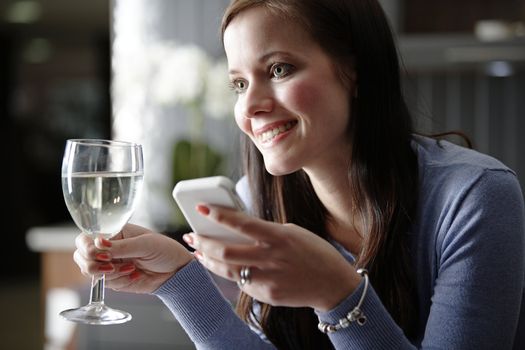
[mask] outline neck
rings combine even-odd
[[[327,210],[329,215],[328,223],[326,223],[329,235],[354,255],[358,254],[361,250],[362,238],[361,234],[363,226],[357,215],[352,197],[350,182],[348,175],[348,158],[342,161],[331,162],[332,166],[325,166],[314,169],[304,169],[309,177],[316,194]]]

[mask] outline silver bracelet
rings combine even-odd
[[[368,271],[365,269],[358,269],[357,272],[359,274],[365,279],[365,283],[362,294],[358,303],[344,318],[341,318],[337,324],[331,324],[324,322],[319,322],[318,327],[319,330],[324,333],[332,333],[344,328],[348,327],[351,323],[356,322],[359,326],[363,326],[366,323],[367,319],[361,309],[362,305],[368,289],[369,283]]]

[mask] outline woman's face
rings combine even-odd
[[[272,175],[285,175],[303,168],[307,171],[331,166],[330,162],[339,162],[342,155],[348,158],[349,146],[346,131],[350,115],[350,93],[336,73],[335,66],[330,57],[310,38],[309,34],[293,21],[284,21],[269,12],[263,7],[256,7],[244,11],[237,15],[227,27],[224,34],[224,42],[229,68],[230,81],[238,96],[235,108],[235,119],[241,130],[250,137],[263,156],[266,168]]]

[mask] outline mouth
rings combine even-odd
[[[296,125],[297,125],[297,121],[289,121],[282,123],[277,123],[270,126],[264,128],[264,130],[258,131],[256,134],[257,140],[262,143],[268,143],[270,142],[279,136],[287,132],[291,129]]]

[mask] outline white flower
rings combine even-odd
[[[197,103],[204,90],[209,61],[207,54],[199,47],[194,45],[178,46],[172,50],[168,50],[153,82],[152,91],[152,95],[155,101],[163,105],[186,104]]]
[[[235,102],[235,95],[228,87],[228,73],[227,62],[223,59],[218,61],[210,68],[208,73],[204,95],[204,111],[210,116],[218,119],[227,117],[233,115],[233,109]]]
[[[143,49],[143,55],[148,57],[150,64],[157,70],[162,69],[163,64],[165,63],[168,56],[174,53],[177,49],[177,44],[173,41],[163,41],[161,42],[157,42],[150,45],[144,48]]]
[[[121,51],[114,54],[113,59],[113,71],[114,75],[112,83],[112,88],[114,92],[125,96],[129,93],[133,94],[137,91],[141,91],[145,89],[145,84],[151,75],[152,71],[148,55],[141,55],[134,51],[124,52]]]

